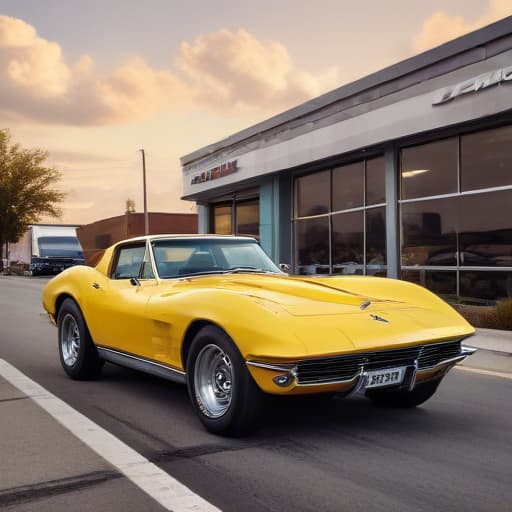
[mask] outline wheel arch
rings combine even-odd
[[[197,334],[200,330],[207,326],[211,326],[215,327],[219,329],[223,332],[229,337],[225,329],[224,329],[213,321],[204,319],[196,319],[189,325],[184,335],[182,344],[181,349],[181,360],[183,368],[186,372],[186,364],[191,345],[193,340]]]
[[[56,299],[55,302],[55,321],[57,321],[60,310],[65,300],[69,298],[73,300],[77,305],[81,312],[81,309],[76,299],[71,294],[67,292],[62,292],[64,293],[59,294]]]

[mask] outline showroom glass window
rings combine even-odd
[[[212,210],[212,232],[216,234],[227,235],[232,234],[233,230],[232,221],[232,206],[231,202],[226,204],[219,204],[213,205]]]
[[[400,204],[401,230],[401,259],[402,277],[426,286],[433,291],[462,302],[484,304],[512,296],[512,127],[506,126],[461,135],[444,140],[403,149],[401,156],[401,199]],[[429,181],[426,177],[431,174],[437,178]],[[424,151],[428,146],[432,151]],[[444,162],[439,162],[441,154]]]
[[[231,197],[228,201],[224,201],[212,204],[210,208],[210,223],[211,227],[210,231],[215,234],[230,235],[232,234],[259,237],[259,225],[260,221],[259,206],[259,198],[249,196],[254,195],[253,190],[245,192],[240,192]]]
[[[340,166],[296,178],[295,183],[295,208],[294,223],[296,272],[300,274],[386,274],[385,180],[384,157],[377,157]]]

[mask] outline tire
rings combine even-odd
[[[412,391],[400,389],[384,389],[370,390],[366,391],[366,396],[376,405],[380,407],[405,408],[411,408],[422,404],[432,397],[436,391],[441,379],[437,379],[422,383],[417,384]]]
[[[90,380],[98,378],[104,363],[99,357],[97,350],[92,340],[81,311],[76,303],[73,299],[67,298],[63,303],[59,311],[57,322],[58,330],[58,345],[61,364],[68,376],[76,380]]]
[[[237,437],[248,433],[254,430],[259,426],[260,414],[264,398],[263,394],[251,376],[240,353],[234,343],[224,331],[214,326],[206,326],[198,332],[192,342],[186,364],[188,390],[195,412],[207,430],[215,434]]]

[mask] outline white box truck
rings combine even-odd
[[[17,243],[9,245],[8,264],[11,273],[30,275],[54,275],[71,266],[85,263],[82,248],[76,235],[77,226],[51,225],[32,225],[24,235]]]

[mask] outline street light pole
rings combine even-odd
[[[140,149],[142,154],[143,176],[143,185],[144,207],[144,231],[145,235],[149,235],[149,219],[147,207],[147,201],[146,178],[146,172],[145,153],[144,149]]]

